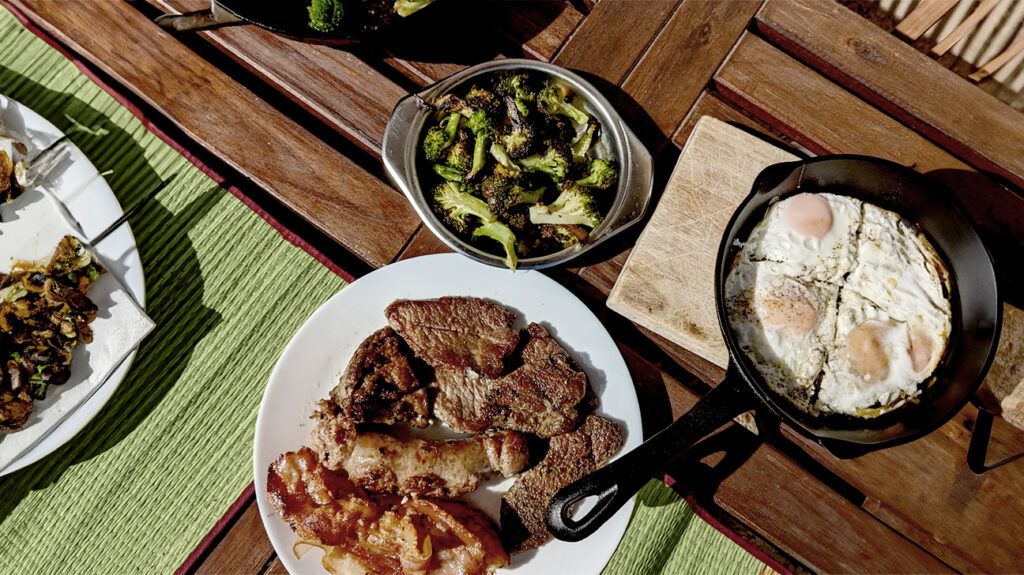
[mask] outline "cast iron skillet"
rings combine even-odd
[[[964,406],[985,376],[996,349],[1001,318],[1001,303],[992,261],[976,231],[960,211],[949,203],[942,186],[897,163],[863,156],[833,156],[770,166],[757,177],[751,193],[734,212],[723,236],[716,265],[716,299],[719,323],[731,358],[725,380],[702,398],[690,411],[637,448],[604,467],[559,491],[551,500],[547,515],[548,528],[559,539],[576,542],[592,533],[617,511],[649,478],[692,445],[743,412],[753,409],[770,411],[799,432],[835,451],[854,448],[861,453],[916,439],[936,429]],[[770,390],[739,346],[729,326],[724,300],[725,281],[742,242],[773,202],[799,192],[828,192],[856,197],[892,211],[917,224],[943,258],[951,275],[952,330],[944,357],[934,375],[934,383],[914,402],[872,420],[843,416],[811,417]],[[575,504],[594,495],[596,504],[578,520],[570,516]]]
[[[314,43],[340,45],[356,43],[375,33],[398,24],[407,19],[393,13],[394,0],[374,0],[358,4],[374,14],[360,13],[347,13],[339,30],[328,33],[319,32],[308,26],[307,2],[271,0],[211,0],[211,9],[181,14],[169,14],[158,17],[155,21],[163,28],[177,32],[202,30],[233,24],[253,24],[287,37]]]

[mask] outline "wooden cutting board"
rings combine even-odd
[[[757,175],[769,165],[799,159],[784,150],[749,133],[706,115],[698,120],[679,158],[664,192],[649,222],[634,247],[607,300],[611,309],[723,368],[727,366],[728,354],[719,329],[714,293],[714,269],[721,236],[734,210],[749,192]],[[1007,304],[1004,308],[1004,325],[996,359],[980,395],[993,411],[1000,411],[1008,421],[1024,430],[1024,312]]]

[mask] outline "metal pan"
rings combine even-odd
[[[935,430],[963,407],[984,379],[997,347],[1002,308],[995,271],[989,254],[973,226],[957,208],[950,204],[940,185],[906,167],[885,160],[860,156],[833,156],[771,166],[760,173],[749,196],[736,209],[723,235],[716,265],[716,299],[719,323],[731,358],[725,380],[699,401],[688,413],[632,451],[586,477],[560,490],[551,500],[547,516],[548,527],[557,538],[576,542],[592,533],[657,472],[691,446],[740,414],[752,409],[770,412],[797,431],[836,452],[862,453],[913,440]],[[872,420],[841,416],[813,417],[801,411],[768,388],[730,330],[725,304],[725,281],[742,242],[774,202],[799,192],[827,192],[855,197],[892,211],[918,226],[939,253],[951,275],[952,329],[945,356],[934,374],[934,382],[917,400]],[[593,507],[579,519],[570,516],[574,505],[589,497],[597,497]]]
[[[158,17],[155,21],[165,29],[178,32],[204,30],[233,24],[253,24],[287,37],[308,42],[337,45],[354,44],[376,33],[396,26],[407,20],[393,12],[394,0],[372,0],[358,4],[365,10],[357,14],[347,14],[339,30],[328,33],[320,32],[309,27],[308,22],[307,2],[284,2],[269,0],[212,0],[210,9],[180,14],[168,14]]]

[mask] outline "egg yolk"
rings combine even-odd
[[[885,351],[883,343],[886,333],[890,329],[887,324],[876,321],[868,321],[857,326],[847,335],[847,353],[850,364],[854,371],[861,376],[865,383],[874,383],[885,379],[889,373],[889,358]]]
[[[759,316],[764,326],[788,337],[797,337],[810,333],[817,327],[818,321],[817,311],[814,305],[807,298],[791,287],[787,289],[786,288],[773,290],[762,298],[759,305]]]
[[[801,193],[790,198],[785,202],[782,214],[782,219],[784,226],[801,235],[820,239],[826,236],[832,228],[833,218],[831,209],[827,201],[818,195],[806,193]]]
[[[934,346],[934,341],[930,336],[918,330],[913,330],[911,334],[909,353],[911,358],[913,369],[917,372],[921,372],[925,370],[931,362]]]

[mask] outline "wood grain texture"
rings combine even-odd
[[[997,173],[1019,186],[1024,185],[1024,117],[994,97],[837,3],[830,0],[768,0],[756,17],[758,28],[771,40],[976,167]]]
[[[681,0],[654,0],[638,2],[631,0],[605,0],[596,6],[579,27],[555,58],[553,63],[575,70],[593,74],[615,85],[620,84],[647,48]]]
[[[414,235],[410,242],[401,253],[397,259],[402,260],[409,259],[415,257],[439,253],[449,253],[453,251],[424,226],[421,226]]]
[[[945,37],[940,40],[929,52],[935,56],[940,56],[944,54],[961,40],[982,21],[1001,0],[982,0],[971,14],[966,18],[952,31]]]
[[[728,353],[721,336],[714,293],[714,271],[720,239],[732,214],[749,191],[757,175],[769,165],[796,160],[796,156],[712,117],[704,117],[697,122],[655,211],[632,251],[608,298],[607,306],[633,321],[694,352],[722,368],[728,364]]]
[[[724,97],[816,153],[847,153],[879,156],[924,171],[939,169],[970,169],[963,162],[872,106],[758,37],[746,32],[729,59],[714,77],[715,86]]]
[[[195,575],[250,574],[259,574],[275,556],[274,549],[265,532],[256,501],[252,500],[246,509],[220,542],[194,571]]]
[[[369,152],[378,155],[386,123],[395,104],[406,95],[406,91],[349,51],[290,40],[255,26],[237,26],[201,33],[211,43],[242,64],[280,91],[288,95],[333,128]],[[205,0],[156,0],[159,7],[169,12],[187,12],[201,9],[210,3]]]
[[[691,0],[682,3],[624,82],[621,88],[645,111],[645,122],[638,127],[643,137],[656,148],[669,140],[699,96],[717,68],[725,59],[751,18],[761,5],[761,0],[733,0],[720,2]]]
[[[761,444],[753,434],[732,423],[724,430],[690,451],[680,462],[669,466],[668,474],[695,494],[699,501],[711,502],[751,527],[774,544],[792,553],[797,560],[816,572],[835,573],[948,573],[949,568],[801,469],[789,458],[772,445]],[[696,405],[698,396],[627,348],[622,350],[641,396],[658,396],[657,377],[669,398],[673,417],[678,417]]]
[[[550,60],[567,39],[583,18],[583,15],[565,0],[504,0],[491,3],[493,7],[488,21],[495,22],[495,30],[513,42],[521,46],[526,55],[546,61]]]
[[[958,4],[960,0],[923,0],[896,26],[895,32],[911,40],[916,40],[930,28],[949,11]]]
[[[399,193],[368,173],[183,46],[134,9],[127,9],[118,2],[66,2],[40,0],[15,2],[41,27],[99,65],[103,70],[162,113],[195,140],[343,246],[372,265],[382,265],[392,261],[420,221]],[[210,104],[218,101],[230,103],[219,106]]]

